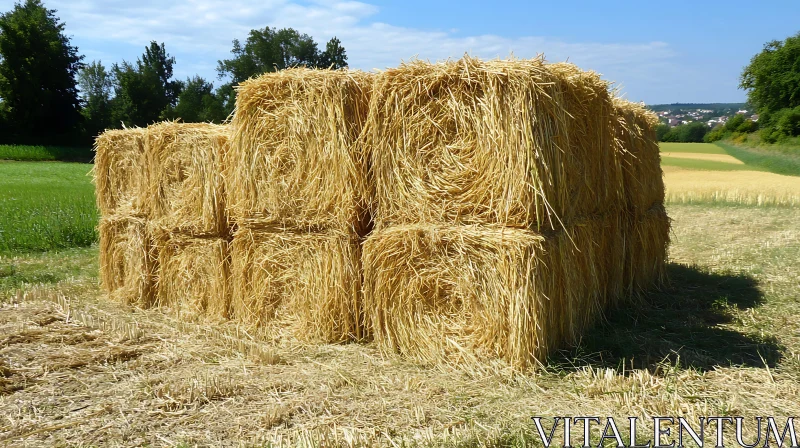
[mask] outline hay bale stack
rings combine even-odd
[[[106,131],[95,139],[95,156],[93,173],[96,190],[97,206],[103,216],[109,216],[126,209],[125,213],[140,214],[140,201],[146,181],[144,147],[145,129],[139,128]]]
[[[154,273],[156,261],[153,252],[152,242],[144,219],[128,213],[101,217],[98,227],[99,239],[99,257],[101,286],[112,298],[127,304],[143,307],[150,307],[154,300]]]
[[[97,204],[101,217],[98,227],[100,258],[100,279],[102,288],[113,298],[127,304],[146,307],[153,303],[155,262],[151,236],[147,227],[143,196],[147,178],[144,148],[146,129],[132,128],[106,131],[96,138],[95,145],[96,154],[93,174],[96,190]]]
[[[654,167],[638,168],[641,158],[652,162],[653,126],[647,114],[613,99],[607,85],[596,73],[582,71],[570,64],[546,64],[542,59],[485,62],[466,57],[458,61],[436,64],[417,61],[382,73],[375,82],[369,116],[362,138],[367,148],[373,196],[371,204],[376,229],[363,246],[364,315],[375,338],[383,349],[426,362],[452,362],[502,357],[516,368],[525,368],[546,357],[553,348],[576,341],[607,307],[617,305],[634,288],[649,286],[659,277],[665,255],[664,213],[632,206],[664,194],[660,179],[651,178]]]
[[[228,317],[230,305],[228,240],[230,233],[230,225],[225,210],[222,170],[222,160],[228,147],[230,131],[229,126],[201,123],[164,122],[148,126],[145,138],[145,152],[147,175],[145,209],[148,219],[147,227],[153,236],[154,252],[157,258],[155,273],[155,304],[175,311],[188,317],[204,315],[216,319]]]
[[[326,70],[291,69],[265,75],[242,83],[238,90],[231,145],[225,160],[225,179],[228,210],[238,229],[232,240],[233,316],[256,326],[286,328],[297,337],[308,340],[339,341],[360,337],[359,313],[360,277],[360,239],[370,227],[366,209],[366,165],[358,139],[367,114],[372,76],[358,72]]]
[[[202,123],[187,123],[165,122],[150,126],[147,130],[145,141],[145,152],[147,164],[146,202],[147,212],[153,226],[161,231],[192,236],[227,236],[229,225],[225,210],[222,176],[222,158],[227,148],[230,130],[227,126]]]
[[[610,126],[612,105],[607,83],[594,73],[581,71],[571,64],[545,64],[542,59],[486,62],[466,57],[458,61],[436,64],[416,61],[382,73],[376,81],[364,139],[369,155],[372,183],[375,189],[373,212],[377,228],[415,222],[475,224],[499,224],[539,231],[561,227],[559,220],[566,222],[620,207],[621,173],[613,150],[614,131]]]
[[[206,316],[216,319],[227,319],[230,314],[229,262],[228,241],[223,238],[197,238],[175,234],[157,239],[157,254],[158,264],[155,303],[159,306],[171,308],[182,315],[193,316]]]

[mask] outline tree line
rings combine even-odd
[[[749,134],[757,133],[760,141],[770,144],[786,142],[794,138],[800,137],[800,32],[782,41],[775,40],[765,44],[763,50],[751,58],[750,62],[741,73],[739,87],[747,91],[748,103],[754,106],[759,115],[757,123],[737,114],[713,129],[700,122],[688,123],[671,128],[663,123],[656,128],[659,141],[688,142],[710,142],[726,139],[737,141],[746,141]]]
[[[196,75],[180,81],[172,73],[177,60],[168,53],[164,43],[152,41],[136,61],[119,61],[107,66],[101,61],[86,62],[65,32],[65,25],[56,15],[57,11],[45,7],[41,0],[25,0],[16,4],[12,10],[0,15],[0,143],[53,144],[86,144],[105,129],[147,125],[157,121],[179,119],[185,122],[223,122],[232,111],[235,101],[234,85],[254,76],[296,66],[337,69],[347,67],[347,54],[340,40],[334,37],[321,50],[312,37],[290,28],[279,29],[268,27],[252,30],[244,43],[234,38],[230,58],[218,61],[217,72],[221,84],[217,87],[209,80]]]

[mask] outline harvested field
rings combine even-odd
[[[706,171],[700,172],[692,170],[674,169],[667,167],[665,171],[665,181],[667,188],[667,200],[672,203],[728,203],[748,205],[765,205],[796,206],[800,205],[800,177],[755,171],[738,171],[734,172],[714,171]]]

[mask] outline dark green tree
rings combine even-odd
[[[664,138],[669,132],[671,128],[670,127],[670,126],[664,123],[661,123],[656,126],[656,136],[658,141],[665,141]]]
[[[729,132],[733,132],[737,131],[739,127],[745,123],[745,116],[741,114],[737,114],[727,120],[724,126],[725,131]]]
[[[176,104],[182,88],[182,83],[172,79],[175,59],[166,52],[164,44],[159,44],[154,41],[146,48],[142,57],[133,64],[126,61],[112,66],[112,72],[116,82],[115,87],[115,97],[112,103],[112,119],[115,123],[121,122],[128,126],[145,126],[165,117]]]
[[[106,129],[112,127],[111,114],[111,102],[114,84],[111,74],[106,70],[101,61],[94,61],[81,69],[78,74],[78,81],[84,106],[82,110],[86,131],[89,136],[95,136]]]
[[[318,64],[319,68],[330,68],[337,69],[346,68],[348,65],[346,52],[340,41],[337,37],[333,37],[326,45],[326,49],[321,53]]]
[[[234,86],[254,76],[298,66],[327,68],[331,66],[335,68],[347,67],[347,58],[345,50],[337,38],[333,38],[327,43],[325,51],[320,52],[317,44],[312,37],[290,28],[280,29],[267,27],[259,30],[251,30],[244,45],[237,38],[233,42],[231,58],[218,61],[217,71],[220,79],[228,78],[229,82],[220,86],[216,95],[223,100],[226,112],[232,111],[235,100]]]
[[[309,35],[301,34],[292,28],[280,29],[267,27],[260,30],[251,30],[244,45],[237,39],[233,40],[232,58],[218,61],[217,71],[221,77],[228,76],[235,85],[251,77],[295,66],[305,66],[316,67],[319,57],[317,45]]]
[[[82,65],[83,56],[78,55],[78,49],[70,44],[70,39],[64,34],[65,24],[55,15],[57,11],[46,9],[40,0],[27,0],[16,4],[10,12],[0,15],[0,96],[3,100],[4,120],[19,140],[36,141],[47,141],[70,134],[76,135],[81,119],[76,76]]]
[[[227,117],[222,99],[215,94],[213,88],[213,84],[208,82],[200,76],[196,76],[187,80],[180,95],[177,104],[168,115],[169,118],[180,119],[185,122],[214,122],[219,123],[225,120]]]
[[[787,108],[794,108],[800,106],[800,33],[788,38],[784,41],[772,41],[767,43],[762,51],[753,57],[750,62],[744,69],[740,78],[740,88],[747,90],[749,102],[756,107],[759,113],[768,113]]]

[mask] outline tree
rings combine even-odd
[[[267,27],[260,30],[251,30],[244,45],[237,39],[233,40],[232,58],[218,61],[218,71],[220,78],[228,76],[235,85],[255,76],[296,66],[303,66],[316,67],[319,57],[317,45],[309,35],[302,34],[291,28],[279,29]]]
[[[338,38],[333,38],[327,43],[325,52],[320,52],[317,44],[312,37],[290,28],[280,29],[267,27],[259,30],[251,30],[244,45],[238,39],[234,39],[231,58],[218,61],[218,73],[219,79],[229,78],[230,82],[221,85],[215,95],[223,101],[226,112],[232,111],[235,99],[234,86],[248,79],[262,74],[299,66],[329,68],[342,68],[347,66],[346,52]]]
[[[101,61],[94,61],[81,69],[78,74],[78,81],[84,106],[82,111],[88,135],[95,136],[111,126],[111,99],[113,91],[113,80],[111,74],[106,70]]]
[[[133,64],[126,61],[112,66],[112,72],[116,81],[115,90],[115,97],[112,103],[112,119],[116,122],[121,122],[128,126],[146,126],[165,117],[171,107],[175,106],[182,87],[182,82],[172,80],[173,66],[175,62],[175,58],[168,55],[163,44],[153,41],[145,50],[145,54]]]
[[[740,78],[740,88],[747,90],[749,102],[755,106],[760,114],[772,112],[787,108],[794,108],[800,106],[800,32],[796,35],[790,37],[783,41],[772,41],[767,43],[759,54],[753,56],[749,64],[744,69]]]
[[[82,64],[83,56],[78,55],[78,49],[70,44],[70,39],[64,34],[65,24],[55,15],[57,10],[47,10],[39,0],[26,0],[15,4],[14,9],[0,16],[0,96],[3,100],[7,125],[17,133],[17,139],[46,141],[78,131],[80,121],[80,102],[78,98],[76,75]]]
[[[318,66],[322,68],[330,68],[337,69],[346,68],[348,65],[346,52],[340,41],[337,37],[333,37],[326,45],[326,49],[320,56]]]
[[[213,84],[208,82],[200,76],[196,76],[187,80],[179,97],[177,105],[168,114],[169,118],[178,118],[185,122],[222,122],[227,118],[227,114],[225,113],[223,101],[213,92]]]
[[[670,126],[664,123],[661,123],[656,126],[656,136],[658,141],[665,141],[664,138],[669,132],[670,130]]]

